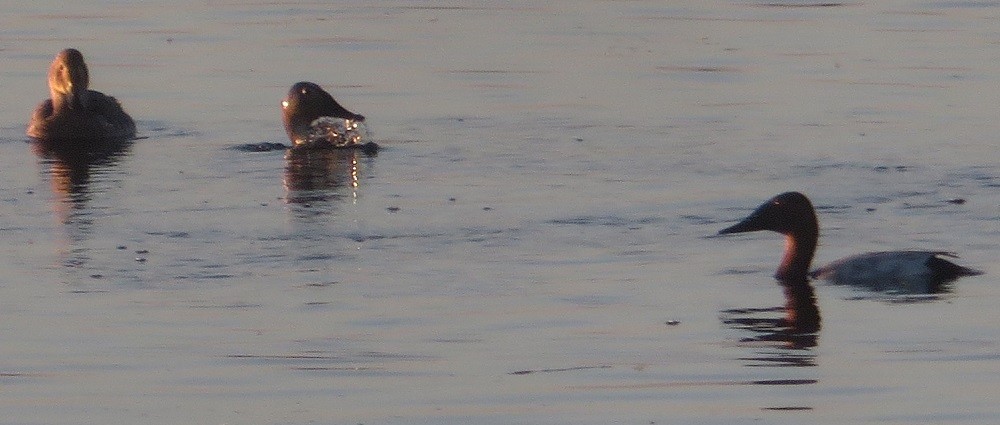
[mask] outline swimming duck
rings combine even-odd
[[[116,99],[94,90],[89,90],[89,71],[82,55],[77,49],[65,49],[57,54],[50,67],[48,75],[50,99],[43,101],[35,110],[25,133],[33,139],[67,147],[86,147],[92,145],[96,146],[110,142],[124,142],[135,137],[135,124]]]
[[[310,82],[300,82],[293,85],[282,102],[283,120],[286,132],[295,147],[357,147],[362,145],[360,134],[357,130],[357,123],[365,121],[365,116],[351,112],[342,106],[328,93],[318,85]]]
[[[938,251],[897,251],[868,253],[847,257],[820,268],[810,273],[809,269],[818,241],[818,220],[812,204],[806,196],[797,192],[788,192],[777,195],[760,206],[749,216],[737,224],[719,231],[719,235],[724,234],[769,230],[786,235],[786,244],[783,258],[775,276],[779,281],[804,282],[809,278],[829,280],[833,283],[863,286],[882,291],[890,290],[911,293],[937,293],[941,285],[963,276],[979,275],[983,272],[955,264],[941,257],[955,257],[954,254]]]

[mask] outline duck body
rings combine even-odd
[[[295,148],[371,148],[375,143],[362,143],[363,136],[358,124],[365,121],[365,117],[350,111],[343,107],[328,93],[315,83],[307,82],[299,82],[292,86],[282,104],[282,118],[287,135]]]
[[[955,264],[943,257],[957,258],[956,254],[940,251],[888,251],[861,254],[843,258],[812,271],[809,277],[828,281],[834,284],[864,287],[879,292],[893,292],[913,294],[926,294],[942,292],[942,284],[950,282],[960,277],[978,275],[982,272]]]
[[[50,92],[50,98],[42,102],[34,111],[26,131],[27,135],[33,139],[57,147],[70,147],[81,148],[125,142],[134,138],[136,129],[134,121],[123,109],[117,100],[100,92],[89,89],[89,72],[81,53],[75,49],[65,49],[56,56],[49,69],[48,80]]]
[[[827,280],[835,284],[859,286],[879,291],[914,293],[929,293],[938,292],[943,284],[964,276],[978,275],[982,272],[956,264],[942,257],[955,257],[955,254],[939,251],[891,251],[862,254],[843,258],[810,272],[809,268],[818,242],[818,221],[812,204],[806,196],[797,192],[788,192],[776,196],[760,206],[749,216],[733,226],[720,230],[718,234],[726,234],[765,230],[771,230],[785,235],[786,243],[784,255],[775,276],[779,281],[806,282],[810,278]]]

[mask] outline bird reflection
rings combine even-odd
[[[58,245],[56,253],[61,263],[68,270],[80,270],[92,261],[91,252],[87,247],[87,241],[91,239],[95,230],[95,213],[88,205],[95,194],[99,193],[102,189],[93,187],[96,182],[106,184],[105,178],[108,173],[129,150],[130,143],[106,145],[88,143],[55,145],[39,140],[32,140],[31,147],[48,173],[53,194],[52,208],[59,223],[63,225],[64,237]],[[101,149],[94,148],[102,145]]]
[[[49,168],[52,189],[58,200],[53,206],[62,222],[67,223],[73,215],[73,211],[83,209],[91,196],[92,173],[96,170],[115,165],[121,157],[125,155],[131,146],[130,142],[100,145],[100,148],[93,148],[98,144],[64,145],[55,145],[34,139],[30,143],[33,151]],[[90,146],[85,148],[79,146]]]
[[[287,202],[308,206],[314,203],[321,203],[349,196],[354,199],[359,183],[359,159],[370,155],[356,149],[310,149],[294,148],[287,151],[284,185],[287,190]],[[351,192],[345,195],[340,189],[348,188]]]
[[[756,365],[793,366],[814,366],[815,355],[810,352],[811,348],[817,346],[821,320],[813,288],[807,280],[793,282],[779,281],[784,291],[785,303],[784,307],[732,309],[723,311],[722,322],[732,329],[751,332],[752,335],[740,339],[740,345],[764,348],[753,357],[741,359],[756,361]]]

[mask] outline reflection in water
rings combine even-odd
[[[814,356],[808,350],[817,346],[821,319],[815,298],[814,289],[807,279],[793,281],[779,281],[783,288],[786,300],[784,307],[731,309],[722,311],[722,320],[729,328],[741,331],[748,331],[754,334],[740,339],[741,345],[772,350],[758,352],[755,356],[740,359],[757,362],[752,366],[770,365],[787,366],[814,366]],[[852,285],[855,289],[867,291],[867,295],[859,296],[851,299],[872,299],[898,304],[919,303],[935,301],[941,299],[940,294],[949,292],[950,288],[945,285],[918,287],[911,287],[909,292],[900,293],[897,286],[888,285],[876,288],[868,285]]]
[[[820,326],[820,316],[813,288],[805,279],[797,281],[779,281],[783,288],[786,300],[784,307],[733,309],[723,311],[723,322],[730,328],[742,331],[750,331],[753,335],[739,339],[742,345],[763,348],[750,357],[740,359],[755,362],[750,366],[815,366],[815,355],[809,350],[817,345]],[[775,318],[774,313],[784,314]]]
[[[54,146],[34,139],[31,143],[32,150],[42,159],[42,165],[48,165],[52,189],[58,200],[53,206],[61,223],[68,224],[72,220],[74,212],[85,208],[92,195],[91,184],[92,174],[99,174],[108,168],[113,166],[128,152],[131,142],[104,145],[84,143],[66,146]],[[77,146],[89,146],[85,148]]]
[[[117,164],[119,159],[125,155],[132,143],[128,142],[106,145],[84,143],[66,146],[54,146],[37,140],[31,142],[31,148],[41,159],[41,164],[47,168],[54,197],[52,208],[59,222],[65,226],[66,236],[65,244],[59,248],[62,264],[70,268],[77,268],[89,262],[90,254],[84,243],[91,237],[94,225],[93,214],[88,205],[96,191],[92,187],[96,176],[102,177]],[[102,146],[95,150],[94,145]]]
[[[287,202],[311,207],[313,203],[322,203],[345,196],[339,189],[344,188],[350,188],[350,196],[353,200],[357,195],[356,190],[359,184],[359,156],[369,156],[356,149],[290,149],[286,155],[286,163],[284,185],[287,191]]]
[[[370,177],[372,161],[363,161],[364,157],[371,156],[358,149],[312,149],[294,148],[287,151],[284,184],[286,191],[286,197],[293,226],[289,239],[287,252],[309,272],[325,273],[321,279],[331,281],[338,280],[337,273],[329,269],[347,254],[342,250],[330,249],[329,239],[340,237],[341,221],[336,216],[342,201],[354,201],[357,197],[361,176]]]

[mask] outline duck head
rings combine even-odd
[[[718,234],[726,234],[768,230],[780,233],[786,236],[786,243],[784,257],[775,277],[780,280],[806,280],[810,263],[814,254],[818,238],[818,221],[812,204],[806,196],[798,192],[786,192],[776,196],[761,205],[750,215],[735,225],[720,230]]]
[[[365,116],[351,112],[342,106],[328,93],[316,84],[309,82],[299,82],[292,86],[282,104],[284,125],[290,140],[294,143],[298,143],[306,138],[311,129],[311,124],[317,119],[323,117],[332,117],[364,122]]]
[[[82,55],[78,50],[70,48],[63,50],[57,54],[50,67],[48,76],[51,98],[56,107],[64,105],[70,108],[81,109],[89,86],[89,75],[87,66]]]

